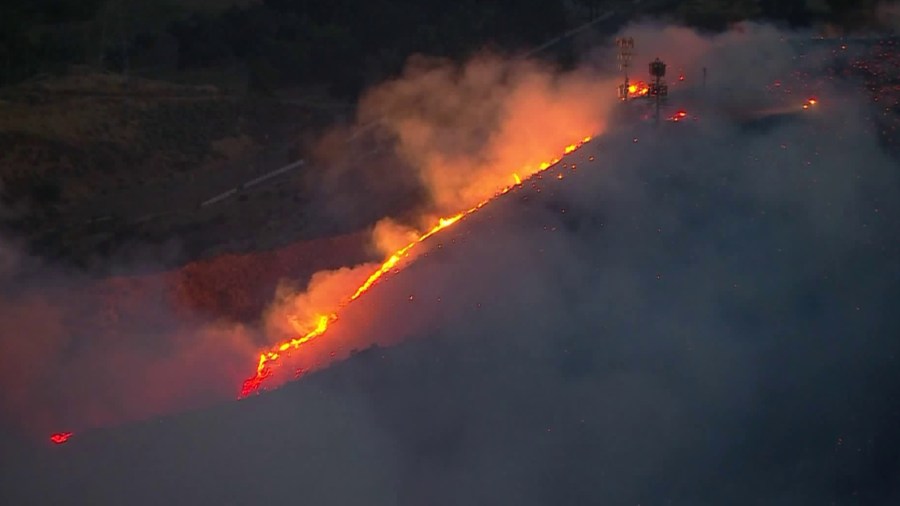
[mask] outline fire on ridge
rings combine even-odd
[[[377,269],[342,303],[337,311],[317,316],[306,328],[312,328],[304,334],[276,345],[260,354],[254,375],[243,382],[238,398],[244,398],[258,391],[262,386],[265,380],[271,376],[273,371],[272,366],[285,353],[299,348],[306,343],[324,334],[332,323],[338,319],[338,311],[368,292],[384,275],[397,268],[400,263],[416,245],[474,213],[496,198],[505,194],[521,184],[521,177],[516,172],[512,175],[514,183],[499,190],[491,197],[483,200],[472,207],[449,217],[439,219],[438,223],[414,240],[395,252]],[[564,155],[570,154],[592,139],[589,135],[577,143],[565,146]],[[542,172],[559,162],[560,158],[556,158],[551,161],[541,162],[536,172]],[[292,322],[296,328],[298,322]]]
[[[312,329],[299,336],[275,345],[260,354],[254,375],[243,382],[238,399],[241,399],[259,391],[266,379],[272,375],[274,364],[286,353],[298,349],[306,343],[326,333],[330,325],[338,319],[338,311],[364,295],[389,272],[398,270],[402,266],[401,261],[406,258],[415,246],[479,210],[497,197],[504,195],[522,184],[522,179],[518,173],[512,173],[514,183],[500,189],[493,196],[479,202],[475,206],[451,216],[439,219],[438,223],[411,242],[395,252],[358,287],[352,295],[348,296],[336,311],[318,316],[306,326]],[[60,431],[50,435],[49,440],[56,445],[66,444],[75,433],[69,431]],[[587,135],[577,143],[566,146],[563,151],[563,156],[573,152],[592,139]],[[560,161],[560,157],[540,163],[535,173],[543,172]],[[294,327],[302,327],[301,323],[292,320]]]

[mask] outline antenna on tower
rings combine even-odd
[[[630,65],[634,47],[634,39],[631,37],[620,37],[616,39],[616,45],[618,49],[617,57],[619,68],[624,74],[624,84],[620,85],[618,89],[618,95],[619,99],[624,101],[628,99],[629,89],[628,69]]]

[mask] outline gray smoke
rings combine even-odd
[[[890,504],[898,498],[896,376],[898,324],[891,311],[898,294],[898,166],[880,144],[861,83],[829,79],[832,46],[812,44],[807,36],[749,24],[742,30],[707,39],[685,29],[636,26],[624,31],[649,49],[640,56],[666,58],[673,78],[683,71],[684,84],[674,84],[663,117],[682,107],[690,114],[681,124],[637,122],[644,104],[632,103],[601,137],[535,182],[495,205],[433,242],[427,255],[344,315],[369,326],[349,324],[361,344],[419,337],[415,342],[342,365],[311,385],[324,385],[332,395],[366,403],[382,432],[374,445],[396,448],[384,454],[400,504],[750,504],[843,503]],[[708,68],[707,90],[701,89],[702,66]],[[801,107],[812,96],[819,102],[810,109]],[[358,503],[379,502],[360,495]]]
[[[102,462],[90,471],[79,471],[58,490],[111,503],[284,502],[305,499],[318,504],[893,504],[900,500],[897,359],[900,346],[894,305],[900,295],[898,166],[881,145],[860,83],[828,79],[832,47],[807,44],[808,37],[754,25],[711,38],[683,29],[644,25],[625,29],[641,46],[640,61],[659,55],[670,64],[670,80],[684,72],[683,84],[674,84],[663,117],[684,108],[687,120],[657,126],[641,117],[654,111],[641,102],[624,105],[605,118],[606,133],[548,172],[430,242],[417,262],[347,309],[330,337],[347,349],[407,341],[389,350],[374,349],[271,395],[171,422],[162,428],[135,427],[140,444],[118,436],[115,448],[99,434],[64,462],[77,471],[79,462]],[[139,450],[146,461],[111,466]],[[64,500],[41,482],[48,503]],[[609,101],[607,96],[585,95],[583,101]],[[332,346],[325,340],[312,343],[313,350]],[[701,83],[702,67],[709,69],[705,91]],[[801,108],[814,95],[818,105]]]

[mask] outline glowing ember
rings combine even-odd
[[[72,432],[58,432],[60,433],[55,433],[50,436],[50,441],[56,444],[61,444],[66,443],[73,434]]]
[[[818,101],[816,98],[812,97],[805,101],[802,107],[804,108],[802,109],[808,109],[813,106],[817,105]]]
[[[272,375],[272,365],[281,358],[283,353],[296,349],[326,332],[330,324],[338,319],[338,312],[318,316],[314,324],[306,327],[292,319],[291,324],[300,336],[276,345],[260,354],[254,375],[243,382],[240,393],[240,399],[259,390],[265,380]],[[441,218],[436,225],[390,256],[378,269],[373,272],[340,307],[344,307],[364,294],[386,274],[395,269],[416,245],[480,209],[496,197],[506,194],[516,186],[522,184],[518,173],[513,173],[515,184],[502,188],[492,197],[484,200],[469,209],[447,218]],[[564,153],[569,154],[591,140],[589,135],[577,143],[565,147]],[[551,161],[540,163],[538,172],[545,170],[558,162],[560,158],[556,158]],[[310,326],[311,330],[306,331]]]
[[[648,96],[650,91],[650,87],[649,84],[643,81],[637,81],[628,86],[628,98]]]
[[[687,112],[684,110],[678,110],[677,112],[668,118],[669,120],[674,122],[678,122],[682,120],[687,116]]]

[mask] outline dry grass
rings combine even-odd
[[[140,112],[150,110],[162,101],[197,101],[221,99],[216,89],[211,87],[173,85],[165,82],[106,74],[77,74],[30,83],[4,89],[0,93],[4,97],[0,119],[0,132],[14,132],[74,144],[100,141],[124,144],[134,142],[139,133]]]
[[[197,213],[197,204],[216,193],[287,162],[284,156],[261,156],[268,150],[280,150],[287,139],[271,125],[291,125],[288,133],[313,120],[302,106],[258,101],[227,96],[208,86],[190,86],[105,74],[81,74],[38,81],[0,90],[0,185],[4,207],[15,211],[5,225],[24,233],[30,242],[44,245],[47,255],[93,255],[91,249],[103,243],[114,251],[116,242],[144,237],[152,231],[152,240],[164,240],[169,233],[185,233],[208,226],[209,217]],[[243,205],[213,229],[222,231],[247,221],[248,207]],[[210,234],[203,234],[213,248],[218,239]]]

